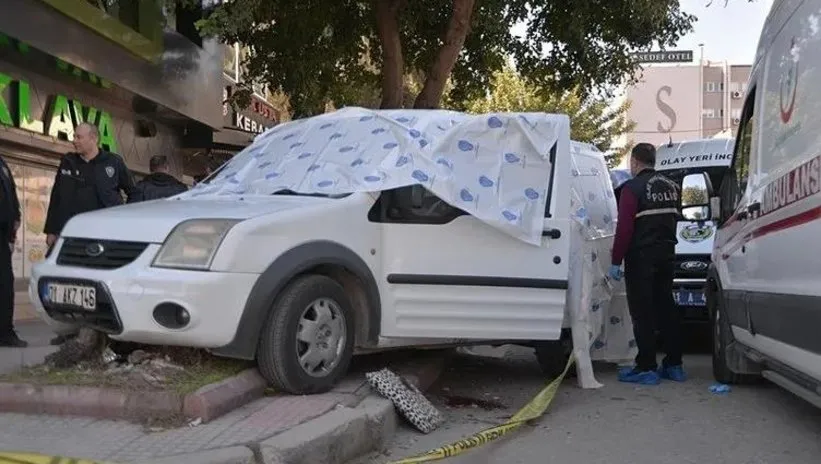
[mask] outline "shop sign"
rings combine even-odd
[[[253,132],[251,133],[261,134],[269,128],[262,124],[257,122],[242,114],[238,112],[234,112],[234,126],[238,128],[247,132]]]
[[[251,108],[253,112],[275,123],[279,121],[278,112],[274,108],[266,104],[261,101],[254,98],[252,99]]]
[[[0,125],[15,127],[32,132],[56,138],[62,138],[69,141],[73,140],[75,127],[84,122],[96,125],[99,130],[101,147],[112,152],[118,152],[115,136],[113,120],[110,114],[90,106],[84,107],[81,101],[69,98],[60,94],[52,95],[41,115],[32,115],[31,98],[32,89],[28,82],[21,80],[15,80],[6,74],[0,73]]]

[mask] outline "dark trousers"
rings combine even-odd
[[[13,316],[14,312],[14,299],[15,295],[14,286],[14,278],[12,266],[12,254],[9,245],[8,240],[0,240],[0,339],[6,339],[14,336]],[[0,230],[0,237],[4,238],[9,235]]]
[[[636,360],[636,369],[643,371],[656,369],[656,339],[655,332],[657,325],[662,334],[666,356],[663,361],[663,366],[677,366],[682,364],[683,338],[682,317],[674,302],[673,295],[674,247],[668,245],[645,248],[629,253],[625,261],[625,274],[627,299],[634,328],[634,335],[638,349]]]

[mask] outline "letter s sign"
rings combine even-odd
[[[661,93],[666,93],[667,97],[671,97],[672,91],[671,86],[663,86],[656,92],[656,103],[659,110],[669,118],[669,127],[665,128],[660,120],[657,124],[657,128],[658,132],[671,132],[675,127],[677,120],[676,114],[672,107],[661,98]]]

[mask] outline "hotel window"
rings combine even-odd
[[[224,52],[223,59],[223,70],[225,75],[234,82],[239,82],[239,46],[235,44],[233,45],[224,45],[223,48]]]

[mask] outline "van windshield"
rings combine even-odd
[[[726,173],[730,168],[727,166],[716,166],[712,167],[699,167],[664,170],[659,171],[667,177],[676,182],[681,187],[683,179],[689,174],[700,173],[707,173],[711,182],[713,191],[716,192],[721,184]]]

